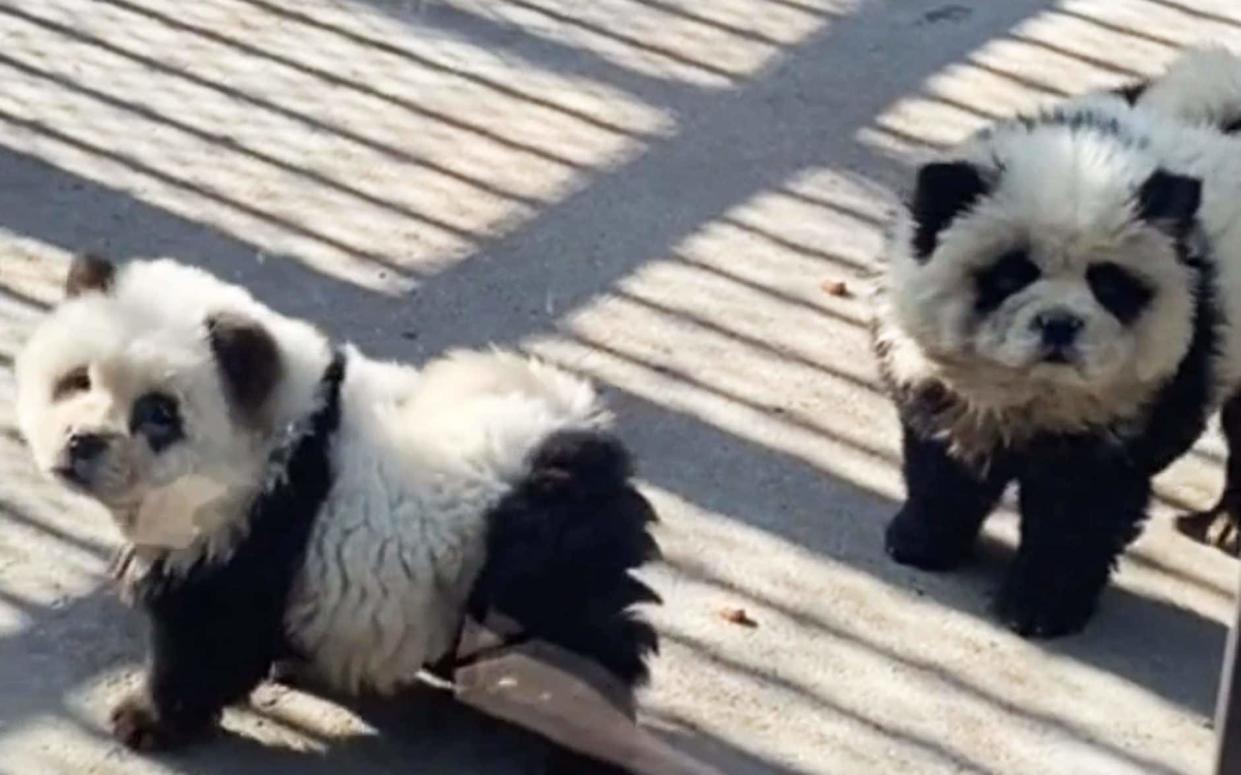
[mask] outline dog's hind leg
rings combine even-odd
[[[1225,485],[1215,505],[1207,510],[1183,515],[1177,519],[1176,526],[1179,532],[1197,541],[1214,546],[1231,555],[1237,556],[1241,547],[1239,539],[1239,527],[1241,523],[1241,395],[1236,395],[1224,404],[1221,414],[1221,425],[1228,449]]]

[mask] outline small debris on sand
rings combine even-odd
[[[744,608],[726,608],[719,611],[720,615],[724,620],[736,625],[752,628],[758,627],[758,623],[748,615]]]
[[[852,292],[846,282],[838,280],[834,281],[830,280],[823,282],[821,286],[824,291],[830,295],[843,298],[847,298],[852,296]]]

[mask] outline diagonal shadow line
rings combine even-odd
[[[1149,74],[1108,60],[1101,57],[1090,55],[1062,45],[1020,33],[1014,33],[1009,36],[1015,41],[1072,59],[1103,71],[1132,78],[1146,78]]]
[[[155,123],[172,128],[228,151],[237,153],[392,213],[438,228],[457,228],[456,236],[469,237],[469,232],[426,215],[402,204],[385,199],[311,169],[300,166],[248,146],[229,136],[205,130],[161,112],[147,105],[129,101],[84,85],[64,76],[46,71],[10,57],[0,51],[0,63],[33,77]],[[537,205],[534,200],[526,200],[524,204]]]
[[[807,300],[746,278],[710,263],[690,257],[682,253],[675,253],[672,258],[677,262],[729,282],[739,285],[762,295],[769,300],[824,316],[845,324],[858,327],[865,327],[870,324],[864,314],[852,315],[842,311],[817,305]]]
[[[16,610],[29,619],[34,620],[43,610],[43,606],[11,592],[0,585],[0,603]]]
[[[1001,774],[961,752],[954,751],[923,735],[891,727],[841,703],[827,698],[782,676],[766,673],[733,657],[723,654],[718,647],[696,637],[683,633],[670,632],[665,629],[660,632],[661,637],[693,652],[697,657],[722,669],[741,676],[756,684],[772,686],[826,712],[843,717],[899,744],[912,748],[957,771],[963,770],[991,775]]]
[[[1060,87],[1000,65],[980,61],[977,57],[973,56],[968,59],[968,66],[977,68],[997,77],[1045,96],[1061,99],[1072,97],[1074,93]]]
[[[900,653],[888,645],[855,632],[849,632],[767,595],[738,586],[735,582],[720,575],[692,557],[666,557],[665,561],[677,572],[703,583],[718,587],[753,604],[773,610],[803,628],[817,632],[834,640],[851,644],[879,658],[899,665],[935,681],[943,683],[962,694],[1015,718],[1053,730],[1107,752],[1111,756],[1135,766],[1142,772],[1175,774],[1166,766],[1142,756],[1135,755],[1096,737],[1077,725],[1053,714],[1024,708],[930,661]]]
[[[768,228],[759,226],[733,215],[722,215],[717,221],[801,256],[836,265],[841,265],[857,272],[866,272],[870,266],[867,262],[854,258],[801,243],[784,236]]]
[[[645,6],[655,9],[663,14],[680,18],[752,42],[776,48],[782,47],[785,43],[764,33],[735,24],[697,13],[686,7],[662,0],[630,0],[632,4]]]
[[[865,211],[859,208],[851,206],[833,200],[796,190],[786,185],[780,187],[776,190],[777,194],[805,204],[820,208],[858,221],[876,229],[883,229],[887,227],[887,220],[883,217]]]
[[[301,73],[311,75],[333,85],[353,90],[403,109],[409,112],[490,141],[506,148],[575,170],[583,169],[582,164],[552,151],[509,138],[485,126],[436,110],[422,106],[411,100],[323,68],[268,51],[214,31],[188,23],[151,9],[136,5],[125,0],[94,0],[121,8],[128,12],[155,20],[171,28],[192,34],[242,53],[277,64]]]
[[[405,60],[423,68],[464,80],[494,92],[539,106],[606,131],[635,139],[643,139],[647,134],[634,130],[588,112],[562,104],[522,89],[518,85],[505,83],[471,72],[449,66],[419,54],[412,50],[381,39],[330,24],[303,13],[262,0],[237,0],[243,3],[259,8],[275,16],[335,35],[364,47],[369,47]]]
[[[921,95],[926,99],[943,104],[971,115],[992,122],[1013,118],[1013,113],[987,109],[981,106],[935,91]]]
[[[36,519],[27,515],[19,505],[7,497],[0,495],[0,520],[8,520],[49,537],[99,559],[107,559],[109,551],[104,545],[68,533],[61,529]]]
[[[59,23],[11,6],[0,5],[1,12],[89,46],[93,46],[168,76],[185,81],[232,99],[275,114],[314,130],[341,137],[391,159],[426,169],[504,199],[522,202],[522,195],[505,190],[399,148],[373,139],[233,87],[219,83]],[[458,227],[432,219],[427,224],[451,233],[460,232]],[[538,204],[537,200],[529,200],[529,204]]]
[[[17,289],[0,283],[0,298],[7,299],[31,310],[40,312],[45,311],[51,308],[50,304],[20,291]]]
[[[1195,18],[1213,22],[1241,29],[1241,18],[1228,16],[1199,8],[1177,0],[1146,0],[1152,4],[1165,6]]]
[[[909,130],[898,127],[890,120],[882,116],[873,126],[865,129],[881,134],[886,134],[906,145],[931,153],[943,153],[955,147],[955,141],[934,139],[918,135]]]
[[[432,3],[413,20],[397,17],[401,21],[434,30],[439,34],[448,34],[458,40],[501,55],[537,70],[544,70],[572,78],[598,82],[631,95],[650,105],[666,109],[685,110],[693,104],[715,97],[713,91],[699,85],[628,68],[590,50],[576,47],[548,36],[535,35],[514,24],[508,24],[484,14],[445,3]],[[390,3],[374,3],[377,9],[394,15]]]
[[[1185,44],[1181,41],[1148,30],[1138,29],[1130,26],[1093,16],[1079,10],[1062,7],[1057,7],[1053,14],[1077,20],[1097,28],[1165,47],[1180,50]]]
[[[599,25],[541,5],[530,0],[502,0],[506,3],[543,16],[565,25],[583,30],[665,59],[717,76],[732,86],[743,80],[742,74],[693,58],[671,48],[651,43],[630,35],[618,32]]]
[[[1236,590],[1222,585],[1202,576],[1191,575],[1166,563],[1156,557],[1130,549],[1122,555],[1121,562],[1130,562],[1152,572],[1172,578],[1196,588],[1205,593],[1227,602],[1232,602],[1237,596]]]
[[[826,440],[843,445],[864,456],[889,467],[899,466],[900,460],[895,451],[855,438],[848,438],[800,411],[762,403],[730,389],[710,384],[697,376],[680,367],[657,363],[624,351],[613,345],[571,334],[564,335],[588,350],[595,350],[625,363],[653,373],[673,378],[697,390],[770,417],[776,422],[788,424]],[[562,363],[560,367],[575,371],[572,364]],[[837,375],[842,381],[849,378]]]
[[[656,314],[679,320],[780,360],[795,364],[820,373],[832,380],[837,380],[873,395],[880,393],[880,387],[876,382],[849,373],[790,350],[778,347],[762,339],[728,328],[701,315],[640,296],[625,290],[615,290],[612,296]]]
[[[407,269],[378,254],[358,249],[347,243],[284,217],[270,213],[196,183],[186,181],[155,168],[127,154],[97,145],[52,128],[38,121],[14,115],[0,108],[0,120],[14,126],[57,141],[76,149],[111,161],[185,192],[191,193],[219,204],[239,211],[264,222],[328,245],[354,258],[384,266],[406,274]]]
[[[809,15],[821,18],[829,18],[838,15],[839,12],[815,6],[796,0],[762,0],[773,5],[777,5]]]

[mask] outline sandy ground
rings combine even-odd
[[[449,346],[494,342],[520,348],[596,378],[611,396],[660,512],[667,560],[648,574],[669,603],[655,614],[666,644],[643,702],[643,723],[732,773],[1206,773],[1211,755],[1210,709],[1237,577],[1236,562],[1175,537],[1167,519],[1174,509],[1208,504],[1220,483],[1221,444],[1212,436],[1161,480],[1155,516],[1085,634],[1051,643],[1024,642],[996,626],[987,612],[1014,535],[1011,514],[993,519],[981,562],[959,575],[927,576],[887,562],[880,533],[899,496],[894,417],[877,392],[860,299],[827,295],[820,284],[842,281],[857,289],[912,160],[991,119],[1051,98],[1156,72],[1181,46],[1201,40],[1241,40],[1241,10],[1231,0],[901,1],[801,0],[200,0],[0,0],[0,639],[0,773],[520,773],[531,765],[522,741],[427,696],[350,708],[270,686],[226,718],[226,734],[174,757],[137,758],[110,743],[102,722],[141,658],[140,625],[103,585],[105,558],[116,538],[99,511],[38,481],[13,428],[11,359],[29,327],[55,299],[69,255],[88,248],[116,256],[175,255],[248,285],[272,304],[380,354],[421,360]],[[735,627],[718,617],[721,607],[744,607],[758,628]]]

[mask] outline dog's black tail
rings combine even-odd
[[[617,438],[598,430],[559,431],[545,439],[531,454],[529,475],[490,513],[486,563],[471,593],[470,611],[480,619],[490,608],[517,622],[528,637],[546,641],[594,661],[632,688],[647,678],[646,659],[657,651],[657,634],[634,606],[659,602],[658,595],[630,572],[658,556],[658,547],[649,530],[656,517],[650,503],[632,486],[629,455]]]

